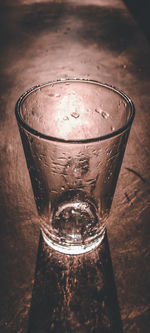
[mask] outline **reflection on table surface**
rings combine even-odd
[[[122,332],[120,315],[119,310],[109,249],[107,235],[101,245],[94,251],[89,252],[85,254],[72,256],[62,254],[51,249],[46,245],[41,236],[40,238],[36,270],[29,321],[29,328],[28,333],[39,332],[95,332],[112,332],[120,333]]]

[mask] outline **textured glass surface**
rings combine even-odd
[[[39,216],[40,224],[45,241],[56,250],[69,254],[76,254],[86,252],[94,248],[100,243],[104,236],[107,221],[127,141],[134,114],[134,106],[128,97],[114,88],[94,81],[76,80],[62,80],[41,85],[27,92],[19,101],[16,107],[16,113],[27,163]]]

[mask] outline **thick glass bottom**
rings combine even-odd
[[[93,250],[100,245],[103,240],[105,235],[106,229],[103,229],[100,235],[93,241],[86,244],[66,244],[60,244],[55,242],[46,235],[42,229],[42,232],[43,238],[47,245],[57,251],[65,254],[72,255],[76,255],[85,253],[90,251]]]

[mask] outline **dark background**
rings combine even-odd
[[[126,5],[131,13],[134,17],[137,23],[149,41],[150,41],[150,22],[149,18],[150,8],[150,2],[147,0],[140,1],[138,0],[124,0],[125,5]]]

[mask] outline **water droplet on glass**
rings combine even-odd
[[[101,109],[97,109],[96,107],[95,112],[100,113],[101,111]]]
[[[101,109],[102,108],[96,108],[95,111],[96,112],[100,114],[104,119],[107,119],[109,116],[109,114]]]
[[[57,94],[56,92],[55,97],[60,97],[61,96],[58,92]]]
[[[115,127],[111,126],[111,131],[115,131]]]
[[[72,115],[71,116],[75,118],[79,118],[79,113],[75,112],[74,112],[70,114]]]
[[[104,119],[107,119],[109,116],[110,115],[106,112],[102,111],[101,114]]]
[[[91,112],[92,111],[89,107],[87,110],[87,112]],[[95,109],[95,111],[96,111],[96,110]]]

